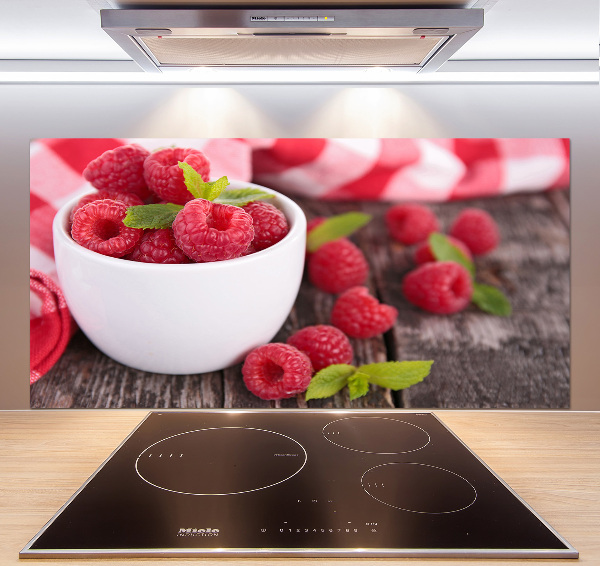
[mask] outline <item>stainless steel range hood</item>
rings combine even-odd
[[[249,7],[221,6],[210,8],[178,9],[109,9],[100,11],[102,28],[147,72],[163,72],[199,67],[346,67],[394,67],[414,73],[435,71],[483,26],[483,9],[468,8],[342,7]]]

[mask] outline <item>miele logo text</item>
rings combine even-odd
[[[251,16],[251,21],[266,21],[267,19],[267,17],[265,16]]]
[[[180,528],[177,536],[184,537],[195,536],[209,537],[219,536],[219,529],[207,528]]]

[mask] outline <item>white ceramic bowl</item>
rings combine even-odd
[[[275,198],[269,200],[285,213],[290,227],[289,233],[279,242],[269,248],[244,257],[214,263],[169,265],[141,263],[105,256],[89,250],[75,243],[68,232],[68,214],[78,199],[65,204],[58,212],[53,223],[53,233],[56,268],[67,305],[80,328],[98,349],[118,362],[143,371],[171,374],[193,374],[220,370],[240,362],[251,349],[272,340],[289,315],[297,296],[303,273],[306,236],[306,219],[300,207],[290,199],[270,189],[232,180],[230,188],[253,186],[275,194]]]

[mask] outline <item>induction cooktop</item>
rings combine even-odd
[[[266,556],[357,557],[428,557],[577,558],[579,553],[525,503],[433,413],[396,411],[215,410],[151,412],[19,554],[21,558]]]

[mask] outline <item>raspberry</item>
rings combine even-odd
[[[262,399],[269,400],[290,398],[306,390],[312,377],[313,369],[309,357],[291,345],[280,343],[270,343],[256,348],[248,354],[242,368],[243,379],[246,386],[252,393]]]
[[[466,208],[456,218],[453,223],[450,230],[450,235],[457,239],[462,241],[469,249],[473,255],[481,255],[489,252],[496,248],[500,240],[500,236],[498,227],[495,221],[486,211],[474,208]]]
[[[143,235],[143,229],[126,227],[122,222],[127,212],[127,205],[119,201],[108,199],[94,201],[85,205],[74,214],[71,230],[71,235],[77,243],[91,250],[104,255],[115,257],[122,257],[131,251]]]
[[[417,204],[397,204],[388,209],[385,215],[385,221],[389,232],[392,238],[405,245],[411,245],[419,243],[427,239],[430,234],[439,230],[439,223],[437,218],[431,209],[423,205]]]
[[[175,218],[172,227],[176,243],[188,257],[198,262],[208,262],[224,260],[235,258],[244,254],[248,248],[254,236],[252,217],[240,208],[235,206],[216,203],[203,199],[198,198],[188,202]]]
[[[370,295],[366,287],[357,286],[349,289],[337,298],[332,310],[331,317],[332,324],[344,332],[348,336],[356,338],[370,338],[383,333],[390,329],[397,318],[398,312],[394,307],[381,303],[374,297]]]
[[[194,198],[185,185],[183,172],[177,163],[185,162],[198,172],[204,181],[208,181],[210,168],[209,162],[203,153],[193,148],[165,148],[149,155],[144,163],[144,177],[150,190],[163,200],[178,204],[184,204]]]
[[[253,247],[255,251],[260,251],[273,245],[282,239],[289,231],[287,220],[283,212],[271,204],[263,201],[254,201],[243,207],[243,210],[252,216],[254,232]]]
[[[190,260],[176,244],[172,229],[167,228],[165,229],[154,229],[146,230],[140,240],[126,259],[147,263],[175,264],[190,263]]]
[[[430,244],[426,241],[420,244],[416,249],[414,253],[414,259],[415,263],[420,264],[431,262],[436,260],[431,250]],[[472,255],[470,251],[463,242],[450,236],[447,236],[448,241],[456,247],[470,260],[472,260]]]
[[[347,337],[342,331],[335,327],[327,325],[306,326],[288,338],[287,343],[295,347],[309,356],[314,370],[318,371],[332,364],[350,364],[353,358],[353,349],[350,342]]]
[[[324,244],[313,253],[308,256],[308,270],[309,280],[320,289],[328,293],[337,294],[345,291],[351,287],[364,284],[368,276],[369,268],[367,261],[361,250],[345,237]]]
[[[106,189],[114,191],[133,193],[143,199],[148,198],[149,192],[143,173],[144,161],[151,152],[136,144],[131,144],[118,147],[112,150],[108,150],[87,165],[83,172],[83,177],[95,187],[100,190]]]
[[[448,314],[457,312],[467,307],[470,303],[473,292],[471,276],[465,268],[456,262],[446,261],[444,262],[432,262],[424,264],[407,274],[402,282],[402,290],[408,301],[425,310],[438,314]]]
[[[111,199],[123,202],[128,206],[143,205],[144,201],[140,197],[133,193],[120,192],[108,189],[102,189],[94,193],[83,196],[77,203],[71,212],[70,217],[71,222],[76,211],[84,205],[96,200]]]

